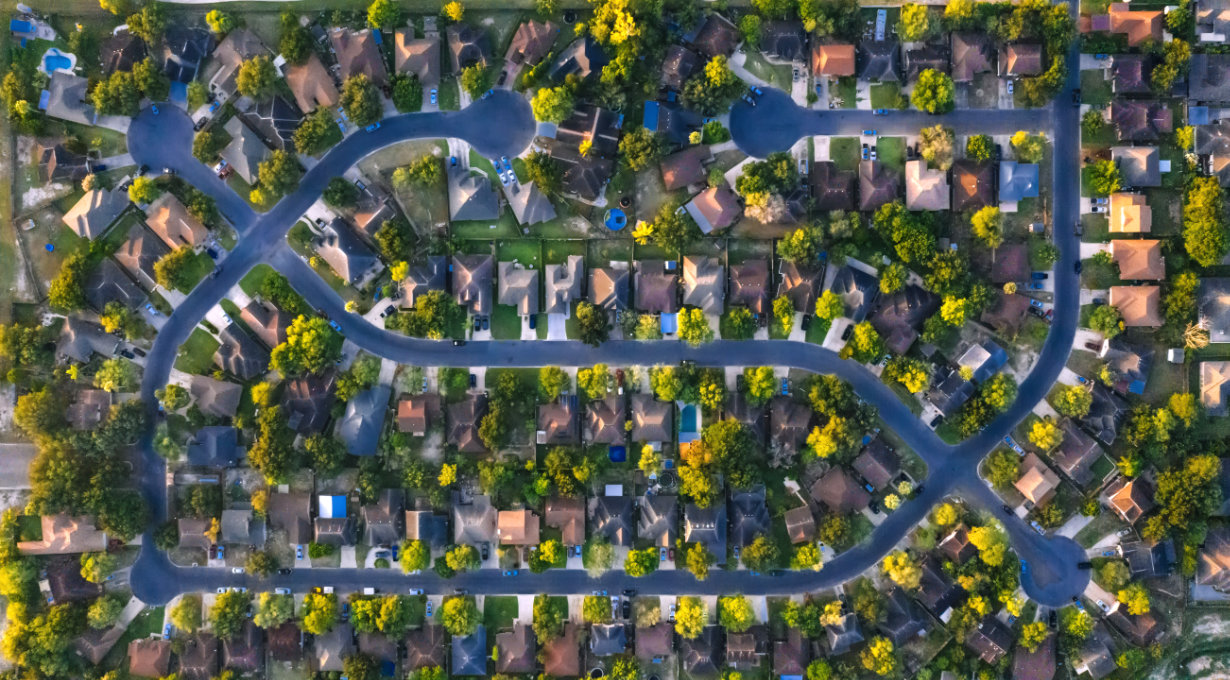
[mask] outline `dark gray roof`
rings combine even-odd
[[[357,394],[348,402],[343,416],[338,425],[338,436],[352,455],[361,456],[370,456],[376,453],[392,390],[386,385],[378,385]]]
[[[452,651],[450,671],[452,675],[463,676],[487,676],[487,658],[486,631],[485,626],[480,624],[475,632],[468,636],[453,636],[451,643]]]
[[[742,547],[746,547],[754,541],[757,536],[770,536],[770,519],[765,500],[765,489],[762,484],[750,490],[731,493],[729,512],[730,530],[729,539]]]
[[[241,452],[238,446],[238,436],[239,432],[235,427],[227,426],[206,426],[197,431],[189,440],[187,450],[187,457],[189,464],[198,466],[221,467],[227,466],[239,459]]]
[[[85,296],[92,307],[101,312],[104,308],[107,302],[115,301],[129,308],[135,309],[145,302],[146,296],[140,288],[119,266],[114,260],[108,258],[102,260],[99,264],[88,276],[85,283]]]
[[[592,499],[590,511],[591,528],[590,535],[603,537],[613,545],[620,546],[630,546],[633,538],[632,523],[632,496],[599,496]]]
[[[725,563],[727,539],[727,519],[725,503],[719,502],[708,508],[701,508],[692,502],[685,506],[684,517],[684,541],[690,543],[702,543],[708,551],[714,555],[719,563]]]
[[[220,344],[213,357],[214,361],[226,372],[244,381],[250,380],[264,374],[269,360],[269,353],[264,347],[236,324],[232,323],[221,331],[219,335]]]

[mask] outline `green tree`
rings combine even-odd
[[[922,571],[917,561],[912,558],[908,553],[902,550],[898,550],[886,556],[881,564],[882,573],[895,583],[909,590],[917,590],[920,586]]]
[[[301,615],[300,627],[305,632],[315,635],[322,635],[332,630],[339,620],[340,612],[338,601],[335,594],[308,593],[304,598],[300,609]],[[447,608],[447,601],[442,609],[442,616]],[[447,618],[445,624],[447,629]]]
[[[559,163],[548,154],[542,151],[534,151],[524,158],[527,179],[546,195],[550,197],[558,196],[562,189],[563,171]]]
[[[843,351],[848,350],[852,358],[861,363],[869,363],[878,359],[885,351],[884,342],[870,322],[865,321],[855,325],[849,341]]]
[[[815,312],[816,316],[822,320],[827,321],[831,321],[843,315],[845,310],[842,298],[830,290],[825,290],[817,300]]]
[[[583,603],[582,613],[584,621],[592,623],[607,623],[611,621],[611,603],[605,596],[585,596]]]
[[[986,245],[993,249],[998,248],[1003,243],[1003,234],[1002,219],[999,207],[985,206],[973,214],[970,220],[973,233],[978,238]]]
[[[114,555],[104,552],[93,552],[91,553],[82,553],[79,559],[81,567],[80,571],[82,578],[92,583],[99,584],[104,582],[119,566],[118,560]]]
[[[818,235],[816,231],[808,227],[800,227],[788,233],[777,242],[776,250],[780,259],[794,263],[810,263],[816,259],[818,243]]]
[[[938,22],[932,18],[927,6],[911,3],[907,3],[901,6],[897,29],[899,37],[905,42],[917,42],[925,40],[932,35],[937,27]]]
[[[108,301],[104,307],[103,313],[99,316],[99,321],[106,332],[119,334],[129,340],[135,339],[141,335],[146,327],[140,316],[132,309],[117,301]]]
[[[1049,634],[1048,628],[1045,622],[1041,621],[1036,621],[1026,624],[1021,628],[1019,641],[1020,645],[1032,653],[1036,650],[1041,643],[1045,641]]]
[[[421,109],[423,101],[423,87],[417,76],[413,75],[398,74],[392,77],[392,100],[399,113],[416,112]]]
[[[748,401],[756,405],[767,403],[777,393],[777,381],[772,367],[767,366],[745,368],[743,374],[745,391]]]
[[[111,392],[131,391],[137,380],[137,373],[135,365],[121,357],[114,357],[104,361],[95,374],[93,383],[96,388]]]
[[[758,324],[748,307],[732,307],[726,314],[722,325],[724,329],[722,338],[731,339],[752,339]]]
[[[241,62],[236,78],[236,87],[239,94],[260,100],[268,98],[275,92],[279,75],[277,70],[268,56],[264,55],[258,55]]]
[[[445,560],[449,567],[455,571],[465,571],[478,569],[481,563],[480,557],[478,551],[474,546],[468,545],[457,545],[449,549],[445,554]]]
[[[202,603],[199,595],[189,594],[181,597],[175,606],[171,608],[170,617],[171,623],[178,629],[187,633],[193,633],[200,627],[202,620]]]
[[[1072,418],[1080,418],[1087,415],[1092,405],[1092,395],[1085,387],[1077,385],[1059,388],[1052,401],[1052,406],[1062,415]]]
[[[211,31],[216,34],[223,35],[237,28],[238,22],[232,14],[218,9],[212,9],[206,15],[205,20]]]
[[[254,624],[265,629],[274,628],[294,618],[294,598],[290,595],[281,595],[266,591],[261,593],[258,597],[253,619]]]
[[[1117,591],[1122,589],[1130,582],[1131,571],[1127,564],[1120,560],[1107,560],[1097,570],[1097,581],[1100,586],[1111,591]]]
[[[1118,191],[1122,184],[1122,178],[1117,165],[1110,159],[1097,160],[1086,166],[1087,175],[1089,180],[1089,189],[1094,196],[1104,196]]]
[[[989,135],[981,134],[970,136],[967,142],[966,151],[966,156],[977,161],[989,161],[994,157],[995,149],[995,143]]]
[[[1063,434],[1059,427],[1048,418],[1035,420],[1032,425],[1028,434],[1028,438],[1031,444],[1045,451],[1049,451],[1058,446],[1063,440]]]
[[[462,89],[473,98],[479,98],[490,86],[490,72],[483,66],[479,64],[475,64],[466,67],[463,69],[459,78],[459,83]]]
[[[360,194],[358,186],[342,177],[335,177],[330,180],[322,194],[322,198],[329,207],[336,208],[350,208],[357,205]]]
[[[1040,163],[1044,156],[1047,144],[1046,136],[1042,134],[1030,134],[1022,130],[1013,134],[1010,139],[1010,143],[1018,160],[1025,163]]]
[[[880,276],[879,287],[882,294],[888,295],[902,290],[905,286],[908,275],[908,271],[902,263],[894,262],[884,267],[880,272]],[[834,298],[838,297],[834,294]]]
[[[566,390],[571,390],[572,384],[571,376],[559,366],[547,366],[540,369],[539,374],[539,391],[544,401],[556,401]]]
[[[214,633],[221,638],[228,638],[237,634],[241,630],[247,615],[250,604],[249,596],[245,593],[235,590],[229,590],[217,595],[209,614],[209,621]]]
[[[139,205],[147,204],[152,202],[162,193],[155,184],[153,178],[146,176],[141,176],[133,179],[129,186],[128,194],[131,201]]]
[[[715,557],[700,543],[691,543],[686,549],[684,553],[684,560],[686,567],[693,575],[698,580],[702,581],[706,579],[708,575],[708,570],[712,567],[715,562]]]
[[[918,143],[920,156],[927,162],[930,168],[938,169],[946,172],[952,166],[954,149],[954,134],[951,128],[938,124],[920,130]]]
[[[97,598],[89,607],[87,613],[87,622],[91,629],[100,630],[108,628],[116,622],[126,603],[118,593],[110,593]]]
[[[301,65],[307,62],[310,57],[314,55],[313,48],[313,39],[309,30],[304,26],[300,24],[296,13],[289,11],[283,11],[279,19],[279,27],[278,52],[292,64]]]
[[[742,595],[719,597],[718,602],[718,621],[729,633],[743,633],[756,623],[757,619],[750,601]]]
[[[885,379],[897,381],[913,394],[917,394],[928,388],[930,381],[930,371],[928,362],[913,358],[901,356],[892,358],[885,367],[882,375]]]
[[[746,85],[730,70],[725,56],[717,55],[707,62],[701,72],[693,76],[685,82],[682,94],[685,103],[705,115],[713,116],[729,108]]]
[[[872,638],[860,654],[860,660],[864,668],[880,676],[886,676],[896,674],[899,664],[892,642],[887,638],[880,636]]]
[[[170,87],[169,80],[158,65],[152,58],[148,57],[134,64],[132,70],[133,82],[137,89],[152,101],[164,101],[169,97]]]
[[[699,228],[687,213],[680,214],[679,205],[673,202],[669,202],[660,209],[653,220],[633,231],[633,235],[639,245],[647,245],[650,241],[670,253],[676,253],[700,236]]]
[[[1008,549],[1008,540],[1006,534],[996,527],[992,526],[973,527],[969,532],[969,541],[978,548],[980,558],[985,565],[992,567],[997,567],[1002,565]]]
[[[260,187],[275,195],[279,196],[293,191],[298,185],[302,173],[302,169],[294,155],[284,150],[273,150],[267,158],[258,165],[258,178]]]
[[[317,156],[341,140],[342,136],[334,120],[332,110],[321,106],[306,115],[292,136],[296,151],[311,156]]]
[[[708,621],[708,613],[702,601],[698,597],[686,596],[678,598],[677,603],[675,627],[676,633],[685,639],[694,639],[700,635]]]
[[[986,458],[986,477],[996,487],[1002,489],[1010,488],[1020,476],[1020,460],[1013,452],[1005,449],[997,449]]]
[[[382,116],[382,108],[379,91],[366,75],[361,73],[348,77],[343,86],[339,101],[346,115],[354,125],[362,127],[376,123]]]
[[[757,535],[754,540],[743,549],[741,559],[744,565],[755,571],[767,571],[774,567],[779,557],[777,545],[764,535]]]
[[[543,594],[535,597],[533,605],[533,630],[540,643],[556,638],[563,632],[563,626],[567,618],[567,608],[566,601],[562,603],[556,598]]]
[[[1202,267],[1212,266],[1221,261],[1228,249],[1227,240],[1227,225],[1225,213],[1224,191],[1214,177],[1195,177],[1189,182],[1183,205],[1183,232],[1184,244],[1188,255]]]
[[[658,550],[653,547],[649,547],[642,550],[631,550],[627,553],[624,565],[624,569],[629,576],[636,577],[644,576],[656,571],[659,563],[659,557]]]
[[[158,284],[166,288],[186,292],[190,291],[196,283],[193,271],[197,256],[192,247],[184,245],[168,253],[154,263],[155,280]]]
[[[919,109],[931,114],[945,113],[952,110],[953,106],[954,88],[953,81],[949,75],[935,69],[925,69],[919,75],[910,97],[911,103]]]
[[[297,376],[309,372],[316,373],[333,364],[340,358],[343,338],[329,326],[327,321],[320,317],[299,316],[289,326],[286,333],[286,340],[272,350],[270,366],[285,376]]]
[[[678,314],[678,335],[680,339],[693,347],[712,341],[714,337],[714,331],[710,326],[704,312],[698,308],[690,307],[682,309]]]
[[[141,38],[148,44],[157,44],[161,42],[166,26],[166,22],[161,4],[155,2],[144,6],[138,11],[128,17],[127,24],[131,33]]]
[[[795,551],[790,563],[790,568],[798,570],[808,569],[819,571],[822,567],[822,558],[819,547],[814,543],[809,542],[796,546]]]
[[[370,25],[381,30],[392,30],[401,26],[404,22],[404,14],[401,6],[393,0],[374,0],[368,7],[367,20]]]

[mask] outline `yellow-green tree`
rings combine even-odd
[[[872,639],[860,654],[860,659],[864,668],[880,676],[886,676],[896,673],[898,666],[898,662],[892,642],[887,638],[880,636]]]
[[[881,571],[895,583],[909,590],[914,590],[919,588],[922,574],[921,569],[917,562],[904,550],[899,550],[891,553],[885,557],[881,565]]]
[[[708,621],[708,613],[700,598],[688,596],[679,598],[677,604],[675,630],[682,637],[686,639],[694,639],[700,635]]]
[[[993,526],[975,527],[969,531],[969,541],[979,549],[980,559],[986,564],[993,567],[1000,566],[1005,558],[1008,548],[1007,536],[1000,530]]]
[[[1058,446],[1063,441],[1063,434],[1059,427],[1054,424],[1055,423],[1048,418],[1035,420],[1030,429],[1028,436],[1029,441],[1034,445],[1045,451],[1051,450]]]
[[[718,603],[719,617],[719,623],[731,633],[742,633],[751,627],[756,621],[755,613],[749,600],[741,595],[719,597]]]

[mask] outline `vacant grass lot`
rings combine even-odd
[[[205,375],[210,373],[214,370],[213,355],[220,345],[215,338],[202,328],[195,328],[187,340],[181,347],[174,365],[177,370],[192,374]]]

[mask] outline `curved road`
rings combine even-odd
[[[1027,594],[1041,603],[1058,607],[1083,590],[1089,575],[1075,567],[1085,552],[1069,539],[1039,536],[1022,521],[999,510],[1001,502],[977,475],[977,463],[1042,400],[1066,362],[1077,327],[1079,281],[1072,268],[1079,256],[1077,239],[1064,226],[1077,220],[1077,188],[1066,179],[1078,177],[1077,110],[1066,105],[1077,77],[1075,72],[1055,105],[1043,110],[959,111],[939,117],[905,111],[874,119],[869,111],[805,111],[774,90],[766,93],[758,107],[737,104],[730,119],[734,142],[752,156],[787,148],[802,136],[821,134],[855,135],[870,127],[884,134],[914,133],[922,126],[943,122],[958,129],[998,132],[1044,128],[1048,118],[1054,139],[1055,240],[1062,254],[1055,273],[1055,320],[1038,361],[1009,410],[975,436],[954,447],[941,441],[877,378],[860,366],[816,345],[784,341],[717,341],[695,349],[678,342],[613,341],[596,348],[576,342],[514,341],[471,342],[462,347],[392,334],[344,311],[343,301],[284,242],[285,233],[321,193],[329,180],[378,148],[413,138],[462,137],[486,156],[517,155],[531,143],[536,126],[526,100],[504,90],[457,113],[404,114],[384,121],[379,131],[353,133],[332,149],[303,178],[297,190],[261,216],[191,156],[191,120],[170,106],[159,117],[145,111],[129,128],[130,150],[137,162],[156,168],[170,167],[191,184],[214,197],[241,237],[217,278],[204,280],[169,317],[148,354],[141,393],[156,418],[155,390],[165,385],[179,347],[203,317],[251,267],[265,261],[288,277],[294,287],[341,325],[348,338],[366,351],[402,362],[422,365],[497,366],[588,365],[595,363],[674,363],[686,359],[713,366],[778,365],[840,376],[865,400],[876,406],[885,423],[926,460],[930,470],[923,490],[886,518],[867,541],[833,559],[819,572],[789,572],[779,577],[753,576],[745,571],[714,571],[701,583],[684,571],[664,571],[636,580],[616,570],[594,580],[578,569],[505,579],[495,570],[465,574],[444,582],[433,574],[410,577],[389,570],[307,569],[260,580],[223,569],[178,567],[152,545],[152,527],[134,569],[133,590],[144,602],[161,603],[184,591],[235,585],[265,588],[333,585],[344,591],[372,585],[399,588],[412,584],[435,593],[462,586],[476,593],[583,593],[595,588],[635,588],[644,593],[791,593],[833,586],[858,575],[891,551],[936,502],[953,492],[995,514],[1006,527],[1015,550],[1031,567],[1021,578]],[[166,464],[152,449],[152,430],[141,443],[140,484],[156,523],[166,518]]]

